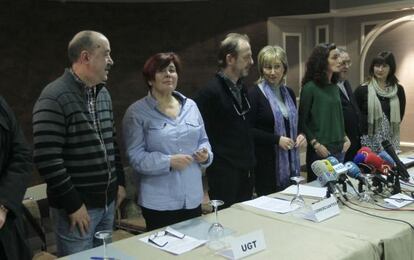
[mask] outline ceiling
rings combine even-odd
[[[411,10],[414,12],[414,1],[412,0],[350,0],[330,0],[330,13],[309,14],[301,15],[287,16],[290,18],[301,18],[314,19],[318,18],[339,17],[345,17],[366,15],[391,12]]]

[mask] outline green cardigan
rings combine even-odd
[[[344,122],[339,90],[337,84],[331,84],[321,87],[310,81],[303,86],[300,97],[299,116],[299,125],[301,129],[306,135],[309,144],[311,140],[315,139],[320,143],[326,146],[334,146],[343,145],[345,134]]]

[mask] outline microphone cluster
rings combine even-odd
[[[385,187],[391,190],[392,194],[401,193],[400,180],[408,181],[410,177],[405,166],[399,159],[389,141],[382,142],[384,150],[377,154],[367,147],[362,147],[355,156],[352,162],[340,163],[335,157],[331,156],[325,159],[316,161],[312,163],[311,167],[321,185],[328,187],[327,198],[332,194],[338,195],[340,194],[347,200],[345,193],[347,192],[347,184],[354,189],[358,196],[364,191],[363,185],[377,193],[382,193]],[[354,187],[348,176],[359,181],[358,188],[358,192]],[[372,184],[368,181],[367,177],[372,180]],[[339,186],[339,185],[342,185],[342,191]]]
[[[322,160],[318,160],[312,163],[311,167],[321,185],[327,187],[327,198],[332,194],[338,195],[339,194],[347,200],[348,200],[347,196],[343,193],[347,192],[347,184],[359,195],[352,183],[348,178],[347,174],[349,175],[350,170],[353,172],[359,171],[359,175],[360,173],[359,168],[355,164],[351,162],[347,162],[345,165],[340,163],[335,157],[331,156]],[[353,175],[358,175],[358,173],[354,173]],[[339,185],[342,185],[342,190],[341,188]]]
[[[372,177],[372,182],[373,190],[382,194],[384,186],[388,188],[392,189],[391,194],[401,193],[400,180],[408,181],[410,177],[403,163],[399,159],[392,146],[387,140],[382,143],[384,150],[377,154],[367,147],[363,147],[358,151],[353,160],[353,162],[358,169],[359,167],[359,172],[354,168],[348,172],[348,175],[360,181],[359,190],[361,193],[363,184],[370,188],[369,184],[364,175]]]

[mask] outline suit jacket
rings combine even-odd
[[[361,129],[360,122],[361,114],[352,91],[350,83],[345,79],[344,84],[347,95],[350,98],[348,99],[340,89],[340,97],[343,111],[345,131],[347,135],[351,142],[351,146],[347,152],[345,156],[345,161],[352,161],[355,155],[360,148],[361,147],[360,143]]]
[[[31,156],[31,151],[25,139],[22,131],[17,121],[13,112],[4,99],[0,96],[0,176],[1,180],[0,185],[0,204],[5,206],[9,210],[7,214],[6,220],[3,226],[0,230],[0,242],[4,250],[7,259],[31,259],[31,252],[25,240],[24,229],[22,219],[23,212],[22,209],[22,202],[32,170]]]
[[[242,107],[239,106],[233,95],[223,79],[217,74],[206,86],[202,88],[195,99],[203,118],[206,130],[214,155],[213,164],[221,163],[230,165],[237,169],[249,170],[253,168],[254,162],[253,145],[250,136],[249,129],[249,125],[246,117],[250,111],[250,104],[247,98],[245,85],[241,90],[242,97]]]

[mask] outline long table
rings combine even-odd
[[[315,233],[324,232],[334,235],[357,240],[361,242],[366,242],[370,245],[374,252],[372,259],[383,259],[388,260],[399,259],[414,259],[414,231],[408,224],[391,220],[383,219],[367,215],[353,210],[344,206],[340,206],[341,210],[339,215],[319,223],[308,221],[288,215],[276,214],[255,208],[242,204],[238,204],[233,206],[243,211],[249,212],[257,215],[263,217],[280,221],[282,223],[287,223],[302,227],[312,229]],[[351,207],[378,216],[388,218],[392,218],[406,221],[414,225],[414,211],[383,211],[364,208],[367,207],[373,207],[372,204],[362,203],[358,206],[347,203]],[[279,193],[274,197],[282,197]],[[342,243],[340,239],[337,243]]]
[[[381,252],[372,242],[363,235],[358,235],[351,232],[347,235],[345,231],[335,232],[335,228],[321,227],[304,220],[294,220],[294,216],[274,214],[280,217],[276,217],[244,207],[239,204],[234,207],[223,210],[219,213],[220,222],[227,228],[234,230],[233,236],[237,236],[261,229],[264,233],[267,249],[249,257],[248,259],[287,259],[291,260],[300,259],[330,260],[335,259],[343,260],[360,259],[381,259]],[[175,256],[146,244],[139,241],[139,238],[149,235],[146,233],[110,244],[107,255],[111,256],[111,252],[122,252],[122,259],[170,259],[174,258],[181,259],[223,259],[223,257],[217,255],[206,246],[201,247],[179,256]],[[90,255],[99,256],[102,252],[102,247],[96,248],[66,257],[63,259],[88,259]],[[213,214],[201,217],[201,218],[211,222],[213,221]],[[333,218],[327,222],[332,222],[341,221]]]
[[[285,259],[290,260],[303,259],[312,260],[335,259],[342,260],[360,259],[397,260],[414,259],[414,231],[408,224],[374,217],[353,210],[341,205],[340,215],[319,223],[313,222],[296,217],[291,214],[278,214],[262,210],[240,203],[234,205],[230,208],[219,211],[219,219],[223,226],[235,232],[230,236],[236,237],[259,229],[263,230],[267,249],[247,258],[250,259]],[[143,243],[138,239],[151,234],[146,233],[110,244],[108,250],[110,257],[111,252],[123,260],[136,259],[225,259],[217,255],[206,246],[202,246],[184,254],[176,256]],[[406,221],[414,225],[414,211],[382,211],[360,207],[372,207],[372,204],[363,203],[358,206],[350,204],[350,206],[371,214],[388,218],[393,218]],[[89,259],[90,255],[99,256],[103,249],[99,247],[63,258],[65,259]],[[209,214],[196,219],[210,222],[214,221],[214,214]],[[291,198],[286,195],[274,194],[270,196]],[[311,199],[307,198],[307,203],[312,203]]]

